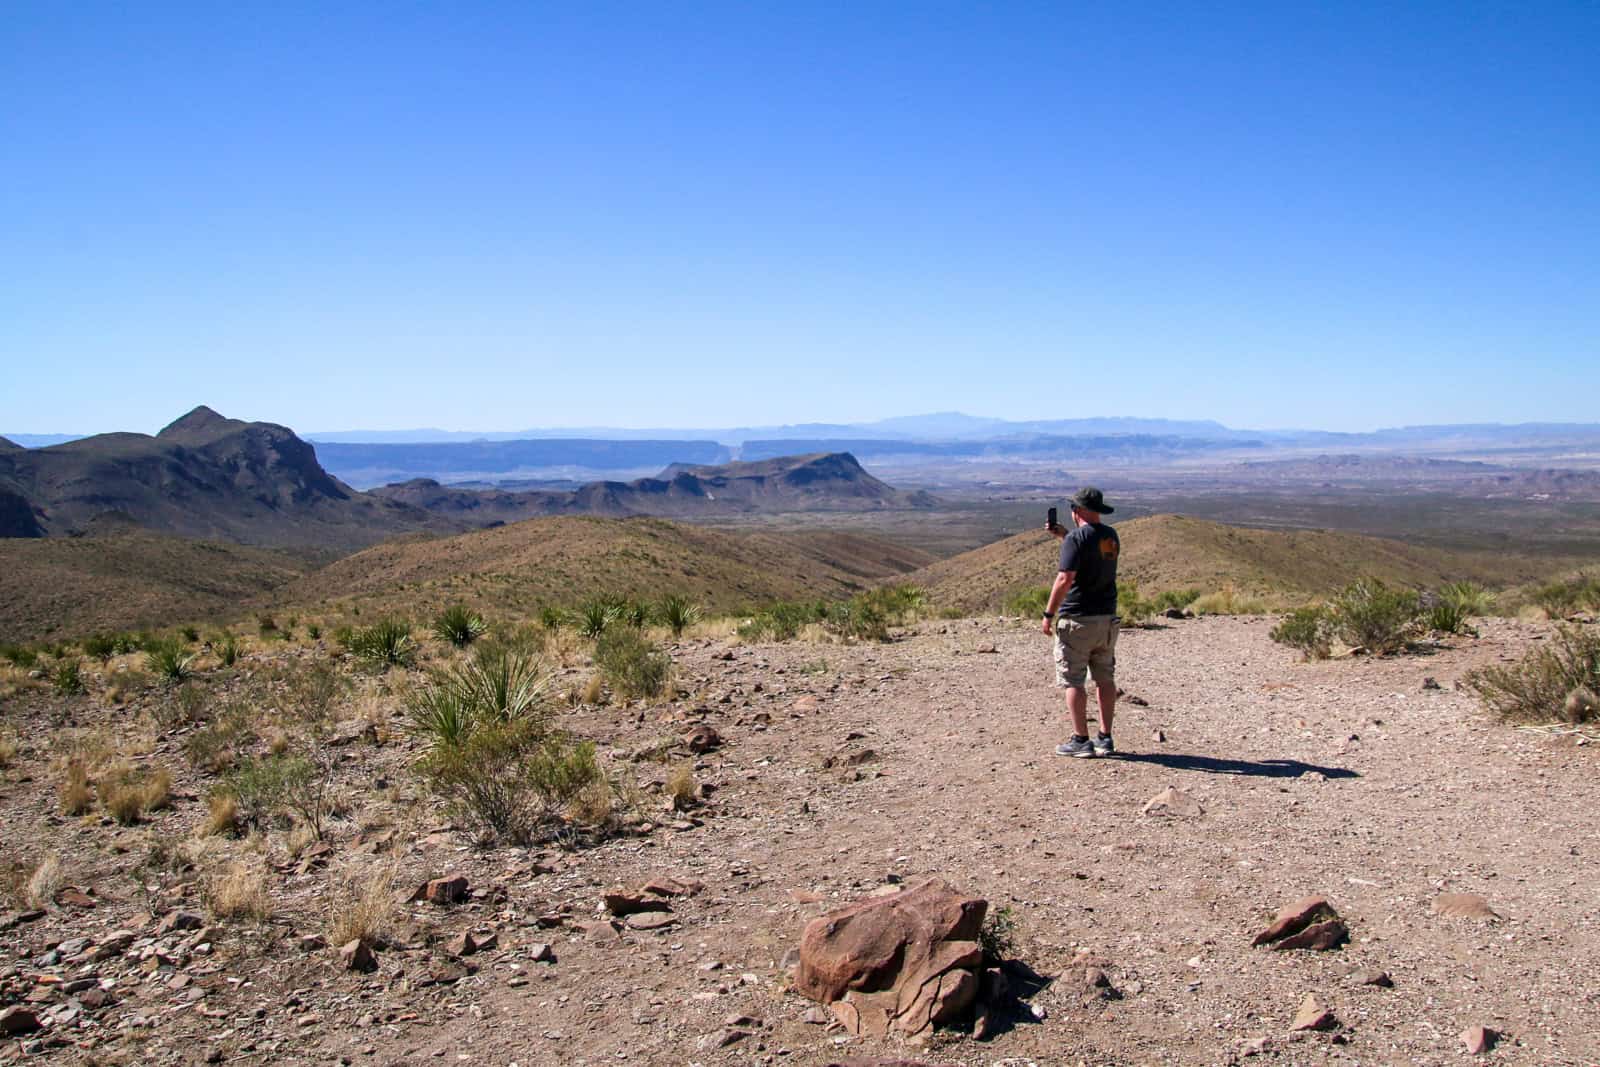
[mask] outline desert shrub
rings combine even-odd
[[[191,764],[210,773],[220,773],[234,764],[240,748],[256,739],[252,716],[246,707],[233,705],[226,708],[209,724],[188,735],[184,741],[184,751]]]
[[[1475,636],[1476,632],[1469,624],[1469,615],[1465,605],[1459,602],[1443,598],[1435,598],[1430,601],[1422,612],[1422,622],[1429,631],[1445,634],[1471,634]]]
[[[10,644],[0,646],[0,656],[17,667],[24,669],[32,668],[36,664],[38,656],[34,650],[25,646]]]
[[[983,950],[986,966],[996,966],[1013,957],[1016,951],[1015,938],[1015,914],[1009,906],[1002,906],[987,913],[979,934],[979,941]]]
[[[263,922],[271,913],[271,902],[266,886],[266,873],[261,867],[235,861],[206,880],[203,895],[208,908],[217,919]]]
[[[312,640],[318,640],[322,635],[322,627],[316,623],[308,623],[306,630],[308,638]]]
[[[263,828],[279,823],[289,813],[297,814],[320,836],[327,809],[327,789],[331,776],[330,767],[300,756],[276,755],[261,759],[247,759],[229,776],[223,787],[236,803],[238,823]]]
[[[1597,719],[1596,691],[1600,691],[1600,632],[1576,626],[1561,626],[1554,640],[1532,650],[1521,660],[1513,665],[1482,668],[1467,674],[1464,685],[1476,694],[1488,710],[1505,720],[1538,722],[1564,720],[1578,723]]]
[[[20,744],[16,736],[6,733],[0,735],[0,769],[7,768],[15,761],[21,750]]]
[[[448,606],[434,621],[432,631],[437,638],[457,648],[464,648],[470,645],[487,631],[487,625],[479,615],[462,604]]]
[[[618,620],[636,629],[642,629],[649,624],[651,613],[649,605],[644,602],[630,599],[622,601],[616,604]]]
[[[606,682],[622,699],[656,699],[666,690],[672,660],[639,631],[630,627],[609,630],[600,637],[595,650],[595,662]]]
[[[1535,588],[1527,596],[1528,602],[1541,609],[1551,618],[1566,618],[1583,609],[1600,610],[1600,579],[1580,575],[1566,580],[1548,583]]]
[[[51,676],[53,686],[58,693],[65,695],[79,694],[86,690],[80,662],[75,659],[60,661],[55,667]]]
[[[1335,633],[1350,645],[1364,648],[1376,655],[1403,649],[1415,634],[1421,621],[1420,599],[1414,591],[1390,588],[1378,578],[1366,577],[1353,582],[1333,598],[1329,607]]]
[[[772,640],[780,642],[794,640],[805,626],[827,620],[829,612],[828,604],[820,601],[810,602],[776,602],[744,621],[735,630],[741,640],[752,641]]]
[[[166,807],[170,804],[171,774],[163,769],[139,769],[125,763],[111,768],[102,774],[96,785],[102,807],[121,825],[132,825],[140,821],[146,812]]]
[[[172,730],[204,721],[206,717],[206,694],[197,684],[185,681],[158,703],[153,710],[154,721],[163,730]]]
[[[24,909],[42,909],[53,903],[56,895],[64,886],[66,878],[59,854],[51,851],[30,867],[22,866],[16,870],[16,877],[11,893],[14,903]]]
[[[890,617],[880,602],[869,594],[863,594],[846,601],[829,607],[823,619],[823,625],[831,633],[846,639],[883,641],[889,637]]]
[[[169,683],[180,684],[192,675],[192,664],[196,655],[188,652],[180,641],[171,638],[152,641],[146,648],[146,666],[159,678]]]
[[[186,643],[195,643],[199,638],[198,628],[193,625],[185,625],[179,628],[179,634]]]
[[[1273,641],[1301,650],[1304,659],[1324,659],[1330,654],[1332,621],[1327,610],[1319,604],[1297,608],[1288,613],[1270,632],[1269,636]]]
[[[272,615],[263,613],[257,616],[258,633],[264,638],[278,631],[279,627],[277,622]]]
[[[231,791],[223,788],[213,791],[207,798],[207,817],[203,827],[205,833],[214,836],[226,835],[235,833],[240,825],[238,801]]]
[[[371,947],[383,944],[393,933],[397,908],[394,885],[395,875],[391,867],[380,867],[361,880],[348,879],[330,895],[325,914],[325,938],[330,945],[340,946],[357,940]]]
[[[551,674],[543,661],[525,648],[498,644],[482,646],[468,663],[455,667],[432,672],[427,682],[413,691],[407,702],[414,730],[434,744],[461,745],[475,728],[484,723],[536,719],[543,721]]]
[[[409,666],[415,657],[415,644],[411,636],[411,623],[395,618],[386,618],[367,627],[349,630],[342,641],[348,651],[364,662],[379,669],[386,669],[391,666]]]
[[[459,744],[436,744],[417,765],[430,789],[443,800],[453,817],[478,829],[485,839],[524,845],[538,841],[542,830],[558,820],[561,810],[585,789],[603,780],[591,742],[575,743],[563,734],[546,732],[542,723],[529,719],[481,723]]]
[[[598,673],[589,677],[583,686],[578,692],[578,700],[582,703],[593,705],[598,705],[602,700],[604,693],[604,683],[602,678]]]
[[[615,603],[602,599],[595,599],[586,602],[579,607],[576,616],[576,625],[580,634],[591,639],[598,639],[613,624],[620,620],[621,610]]]
[[[1023,589],[1017,590],[1006,597],[1003,607],[1007,614],[1039,619],[1048,604],[1050,586],[1033,586]]]
[[[1490,613],[1495,605],[1496,595],[1478,584],[1468,581],[1459,581],[1443,585],[1438,591],[1438,598],[1458,606],[1467,617],[1481,617]]]
[[[549,632],[555,632],[564,628],[570,620],[567,612],[553,605],[546,605],[540,608],[538,615],[539,625]]]
[[[350,688],[350,682],[332,662],[318,660],[287,673],[285,703],[294,717],[303,722],[321,725],[331,718],[334,705]]]
[[[68,815],[82,815],[89,811],[93,802],[93,792],[90,785],[87,769],[82,762],[72,761],[67,765],[63,779],[58,788],[58,798],[62,812]]]
[[[690,762],[678,765],[665,784],[666,793],[674,810],[683,811],[693,807],[697,796],[698,785],[693,773],[693,766]]]
[[[1149,619],[1155,612],[1154,602],[1141,596],[1138,584],[1130,580],[1123,580],[1118,583],[1117,596],[1117,614],[1122,624],[1137,625]]]
[[[669,628],[675,638],[681,637],[684,631],[701,617],[699,608],[685,597],[670,594],[662,600],[657,608],[657,614],[663,624]]]
[[[1190,610],[1196,615],[1214,614],[1219,615],[1247,615],[1262,614],[1266,612],[1266,604],[1259,598],[1240,593],[1232,584],[1228,583],[1218,590],[1196,597],[1189,605]]]
[[[1156,613],[1162,613],[1173,609],[1182,610],[1190,607],[1203,593],[1197,587],[1177,590],[1168,590],[1156,595],[1151,601],[1152,611]]]
[[[117,640],[114,635],[106,634],[95,634],[83,639],[81,646],[83,653],[88,656],[104,661],[109,660],[117,651]]]

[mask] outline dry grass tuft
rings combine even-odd
[[[81,762],[71,762],[66,768],[64,779],[58,788],[58,795],[62,813],[73,816],[83,815],[89,811],[93,803],[93,791],[90,786],[87,770]]]
[[[20,746],[13,736],[0,737],[0,770],[9,767],[16,759],[20,751]]]
[[[349,881],[331,897],[325,920],[327,942],[332,945],[344,945],[358,940],[370,946],[382,944],[391,935],[397,906],[394,888],[395,874],[392,867],[384,866],[376,870],[363,882]]]
[[[220,790],[208,796],[207,804],[208,812],[206,821],[203,825],[204,834],[212,836],[231,835],[239,829],[239,812],[237,799],[231,792]]]
[[[672,803],[674,810],[682,811],[691,808],[695,801],[698,788],[691,764],[685,763],[680,765],[669,778],[666,784],[666,792]]]
[[[602,677],[598,674],[591,675],[579,692],[579,699],[581,703],[597,706],[602,703],[604,693]]]
[[[164,769],[140,770],[125,763],[112,768],[98,781],[97,788],[102,806],[119,824],[128,825],[136,824],[145,813],[167,807],[171,799],[171,774]]]
[[[588,827],[608,827],[614,820],[617,814],[618,796],[610,782],[601,777],[591,782],[577,793],[567,806],[567,815],[574,823]]]
[[[271,902],[266,887],[266,877],[263,868],[242,862],[233,862],[210,878],[205,888],[205,901],[216,919],[263,922],[271,913]]]
[[[59,857],[56,853],[49,853],[32,869],[21,883],[17,896],[19,905],[29,909],[40,909],[50,905],[66,881]]]

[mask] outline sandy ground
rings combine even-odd
[[[283,873],[278,916],[259,929],[213,928],[165,967],[135,968],[130,954],[97,965],[118,1002],[73,1026],[6,1042],[0,1062],[30,1055],[99,1062],[823,1065],[858,1057],[969,1065],[1286,1063],[1450,1064],[1468,1061],[1459,1034],[1477,1024],[1504,1034],[1484,1063],[1600,1064],[1600,783],[1593,742],[1490,723],[1455,682],[1471,667],[1515,657],[1549,632],[1543,625],[1489,620],[1482,636],[1423,655],[1306,664],[1267,639],[1270,619],[1208,618],[1125,632],[1119,650],[1122,703],[1115,760],[1067,760],[1051,752],[1064,733],[1047,640],[1022,621],[937,621],[885,646],[703,644],[677,650],[680,677],[697,698],[639,712],[586,708],[571,721],[648,787],[671,767],[625,756],[703,719],[723,734],[723,747],[698,759],[696,778],[716,787],[706,807],[679,817],[654,806],[651,827],[580,852],[476,851],[433,819],[405,825],[396,852],[404,880],[460,871],[484,894],[453,910],[413,904],[411,945],[379,952],[379,971],[363,977],[297,945],[333,880],[381,861],[356,847],[354,824],[334,833],[331,872]],[[987,899],[1014,919],[1014,955],[1047,979],[1030,1000],[1040,1010],[985,1043],[951,1030],[922,1047],[846,1037],[787,989],[786,961],[807,919],[894,881],[910,883],[930,874]],[[65,909],[0,934],[7,1004],[45,975],[77,973],[40,955],[62,938],[126,927],[151,938],[151,921],[175,901],[133,887],[134,833],[56,816],[41,765],[9,771],[2,803],[8,853],[56,847],[101,899],[92,911]],[[697,879],[706,888],[674,906],[674,925],[600,940],[580,927],[601,917],[600,891],[662,872]],[[1352,942],[1335,953],[1270,952],[1249,943],[1280,906],[1311,893],[1326,894],[1351,927]],[[495,929],[499,947],[471,958],[477,972],[442,986],[428,976],[440,939],[464,929]],[[1107,961],[1117,999],[1092,998],[1060,975],[1083,950]],[[1480,893],[1503,918],[1493,922],[1439,917],[1429,907],[1440,892]],[[1288,1027],[1305,993],[1315,993],[1338,1017],[1337,1030],[1291,1037]],[[1145,802],[1170,785],[1193,796],[1203,815],[1145,816]],[[402,776],[400,745],[353,756],[352,774]],[[156,831],[187,834],[203,809],[197,789]],[[1352,971],[1385,969],[1394,987],[1362,986]],[[556,962],[533,962],[536,943],[549,944]]]

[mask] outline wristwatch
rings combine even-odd
[[[1055,613],[1047,611],[1043,612],[1043,618],[1047,620],[1055,617]]]

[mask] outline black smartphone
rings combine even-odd
[[[1047,528],[1054,529],[1058,523],[1058,512],[1056,507],[1050,507],[1047,512]]]

